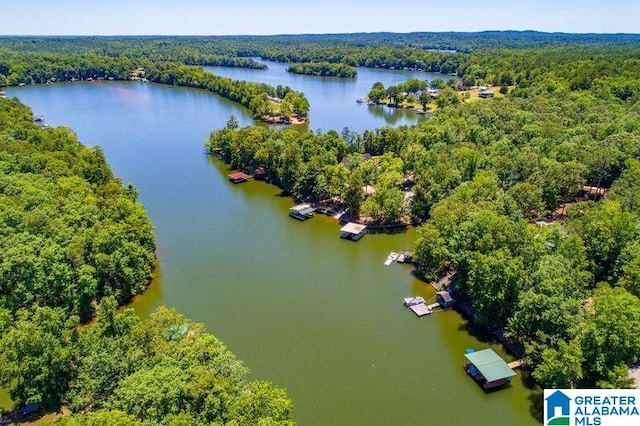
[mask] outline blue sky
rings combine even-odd
[[[62,1],[44,0],[2,0],[0,35],[143,35],[152,34],[185,35],[273,34],[368,32],[387,31],[395,32],[438,31],[527,30],[574,32],[617,32],[640,33],[640,0],[634,0],[438,0],[363,0],[277,0],[271,1],[243,0],[109,0],[102,2],[67,0]]]

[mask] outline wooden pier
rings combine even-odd
[[[519,359],[508,363],[508,367],[512,369],[515,369],[523,366],[526,362],[524,359]]]

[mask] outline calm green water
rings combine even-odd
[[[452,309],[419,319],[402,306],[402,298],[411,295],[433,296],[432,288],[413,278],[407,265],[382,265],[389,251],[413,250],[414,230],[392,235],[368,235],[356,243],[340,239],[337,221],[321,215],[302,223],[287,216],[292,200],[281,196],[277,188],[258,181],[234,186],[226,180],[226,166],[203,154],[202,145],[211,130],[221,126],[232,112],[244,126],[253,122],[245,109],[203,91],[133,83],[100,83],[94,82],[9,89],[8,96],[17,96],[51,125],[65,125],[74,129],[85,144],[102,146],[117,176],[136,185],[156,227],[159,262],[158,278],[146,293],[131,304],[143,316],[162,304],[174,307],[192,319],[202,322],[251,368],[251,379],[269,380],[287,389],[295,404],[294,417],[301,425],[524,425],[536,423],[529,413],[528,391],[517,376],[512,387],[487,395],[462,370],[465,347],[485,348],[487,344],[470,333],[464,320]],[[344,108],[335,126],[316,118],[315,106],[310,119],[320,127],[341,129],[344,120],[352,130],[384,125],[386,121],[355,102],[352,91],[345,88]],[[305,93],[324,90],[325,80],[296,76],[306,82]]]

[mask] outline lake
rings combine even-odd
[[[163,304],[177,309],[183,314],[206,325],[208,331],[220,338],[251,369],[250,379],[269,380],[286,389],[294,402],[294,419],[302,425],[445,425],[538,424],[529,413],[529,393],[519,374],[509,388],[487,394],[462,370],[465,349],[490,346],[482,335],[469,330],[466,321],[453,309],[419,319],[401,304],[403,297],[420,295],[432,299],[434,290],[413,277],[409,265],[382,265],[390,251],[413,250],[415,230],[392,234],[369,234],[356,243],[339,239],[339,223],[321,214],[304,223],[287,216],[293,201],[271,185],[254,181],[235,186],[226,179],[227,166],[203,153],[203,144],[211,130],[221,127],[232,113],[242,125],[254,124],[248,110],[204,91],[149,84],[118,82],[94,82],[9,88],[6,95],[18,97],[51,125],[71,126],[85,145],[101,145],[116,175],[135,184],[156,228],[159,265],[157,276],[148,291],[130,304],[142,316]],[[271,71],[224,69],[227,75],[279,84],[286,84],[307,94],[312,104],[310,128],[364,130],[388,124],[410,124],[419,118],[406,110],[396,122],[356,102],[376,80],[391,85],[414,75],[410,72],[359,69],[359,80],[349,81],[287,74],[270,64]]]
[[[388,125],[396,126],[413,124],[418,121],[428,119],[426,115],[419,115],[414,111],[401,108],[391,108],[383,105],[369,106],[365,103],[358,104],[355,100],[365,98],[375,82],[380,81],[387,87],[414,78],[425,79],[430,81],[436,78],[448,78],[440,74],[416,71],[358,68],[358,78],[349,79],[300,75],[286,72],[287,64],[270,61],[258,60],[268,66],[269,70],[254,70],[224,67],[203,67],[207,70],[215,74],[235,79],[266,83],[273,86],[282,85],[303,92],[310,102],[310,121],[303,126],[314,131],[318,129],[327,130],[333,129],[339,132],[345,127],[360,132]]]

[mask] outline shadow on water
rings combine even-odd
[[[533,418],[537,421],[541,423],[543,422],[543,408],[544,404],[543,397],[543,391],[540,387],[536,386],[536,388],[532,390],[532,393],[527,397],[530,403],[530,413]]]

